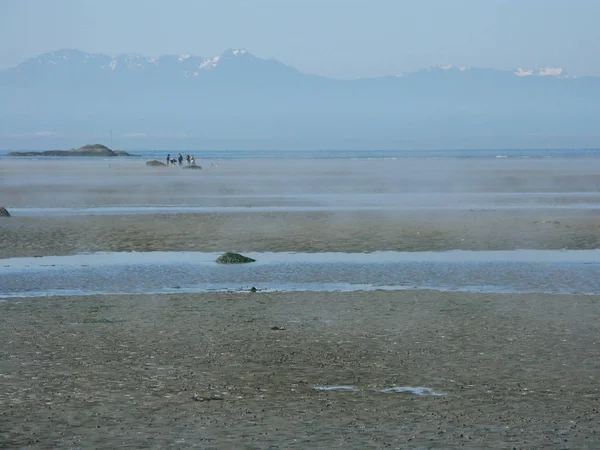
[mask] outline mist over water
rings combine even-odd
[[[542,157],[430,157],[369,158],[348,154],[343,158],[204,158],[197,152],[196,160],[204,169],[190,172],[177,167],[148,168],[144,158],[1,159],[3,204],[14,217],[0,224],[2,245],[0,251],[0,296],[97,293],[201,292],[215,290],[245,290],[252,286],[265,290],[340,290],[411,289],[478,290],[499,292],[600,293],[597,256],[585,262],[568,260],[567,253],[554,253],[550,262],[547,253],[536,253],[533,260],[520,260],[520,253],[511,253],[502,261],[483,259],[485,250],[544,249],[571,249],[588,250],[598,248],[597,214],[600,210],[600,181],[598,159],[589,155]],[[89,252],[115,252],[115,263],[96,266],[64,266],[42,259],[18,270],[9,256],[71,255]],[[292,255],[281,260],[241,267],[197,266],[207,253],[230,250]],[[471,250],[476,258],[432,261],[403,256],[402,250],[456,250]],[[194,251],[198,260],[184,262],[171,259],[149,262],[159,251]],[[301,253],[345,252],[354,255],[351,261],[336,259],[306,260]],[[392,260],[377,261],[361,252],[400,250]],[[132,262],[130,251],[156,253],[138,253]]]
[[[578,158],[521,159],[477,158],[446,159],[424,158],[374,159],[254,159],[204,160],[197,156],[202,171],[188,171],[177,168],[146,168],[142,159],[120,158],[96,160],[90,158],[36,159],[5,158],[0,165],[0,171],[3,177],[3,199],[6,207],[17,208],[144,207],[251,207],[256,206],[357,208],[364,207],[454,207],[458,208],[510,206],[597,206],[600,198],[600,183],[596,168],[600,159]]]

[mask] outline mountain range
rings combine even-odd
[[[503,148],[526,147],[599,147],[600,77],[572,77],[562,68],[499,70],[449,66],[428,68],[411,73],[375,78],[344,80],[306,74],[273,59],[260,58],[243,49],[231,49],[218,56],[169,55],[153,58],[130,53],[114,57],[75,50],[61,50],[37,56],[0,73],[0,149],[26,149],[73,148],[87,142],[107,141],[110,132],[114,135],[116,147],[126,149],[162,148],[175,149],[305,149]]]

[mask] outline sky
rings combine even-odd
[[[0,0],[0,69],[8,68],[39,54],[64,48],[117,55],[123,53],[137,53],[147,56],[187,53],[205,57],[217,55],[230,48],[243,48],[260,57],[276,59],[306,72],[339,78],[351,78],[401,74],[436,65],[457,65],[511,70],[517,68],[564,67],[572,76],[600,75],[600,0],[209,0]]]

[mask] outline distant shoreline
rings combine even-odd
[[[81,153],[77,153],[69,151],[45,151],[43,152],[11,152],[6,155],[8,157],[33,157],[37,156],[50,157],[110,157],[123,156],[136,157],[140,155],[135,155],[124,152],[119,152],[115,155],[97,154]]]
[[[22,152],[10,152],[5,156],[12,157],[30,157],[34,156],[55,157],[66,157],[70,156],[81,157],[104,157],[127,156],[136,156],[120,150],[113,150],[101,144],[94,144],[92,145],[86,145],[77,149],[67,150],[28,151]]]

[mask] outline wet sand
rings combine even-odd
[[[448,293],[424,291],[376,292],[339,293],[275,293],[94,296],[14,299],[0,303],[0,448],[107,448],[128,447],[269,448],[597,448],[600,442],[599,387],[600,298],[596,296]],[[492,201],[475,208],[429,210],[234,213],[11,217],[0,221],[0,258],[68,254],[93,251],[379,251],[600,248],[600,226],[597,209],[527,207],[505,210]],[[192,175],[175,170],[146,169],[142,161],[106,162],[1,162],[2,204],[9,208],[141,205],[266,205],[331,204],[319,194],[340,194],[336,200],[358,205],[357,193],[380,194],[401,193],[488,192],[591,193],[600,191],[597,165],[579,161],[306,162],[298,163],[232,162]],[[433,396],[379,392],[388,386],[429,388],[447,395]],[[314,386],[356,387],[357,392],[317,391]],[[564,205],[565,199],[557,194],[556,205]]]
[[[55,255],[100,251],[289,251],[312,252],[331,251],[354,252],[386,250],[407,251],[447,250],[574,249],[600,248],[600,180],[596,160],[428,160],[364,161],[342,160],[292,161],[223,161],[195,172],[168,168],[151,169],[144,166],[143,159],[100,161],[1,161],[3,207],[15,208],[155,207],[156,214],[137,214],[50,216],[44,214],[24,216],[15,213],[11,219],[0,221],[0,257]],[[238,212],[160,213],[163,206],[244,208]],[[295,211],[247,212],[253,207],[319,207],[321,211]],[[353,207],[352,211],[334,210],[339,207]]]
[[[600,249],[600,220],[596,211],[572,212],[518,211],[462,212],[450,211],[446,212],[418,212],[403,214],[350,212],[276,213],[183,214],[53,217],[13,217],[0,223],[0,257],[42,256],[104,251],[190,251],[285,252],[289,251],[308,252],[367,252],[384,250],[403,251],[478,250],[545,249]]]
[[[152,296],[109,296],[8,301],[0,305],[1,378],[0,439],[3,448],[47,448],[59,445],[71,448],[153,447],[242,448],[292,447],[299,448],[597,448],[600,435],[598,374],[600,330],[599,296],[490,295],[415,291],[411,292],[176,295]],[[428,387],[446,396],[419,396],[408,393],[382,393],[374,390],[392,386]],[[316,391],[314,386],[352,385],[358,392]]]

